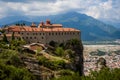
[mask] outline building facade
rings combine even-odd
[[[61,43],[71,39],[80,39],[80,30],[79,30],[72,28],[65,28],[60,24],[50,24],[52,23],[48,20],[47,19],[46,23],[42,22],[37,26],[36,24],[32,23],[31,26],[25,26],[21,25],[23,26],[18,26],[14,25],[6,28],[4,28],[6,35],[9,41],[10,39],[11,41],[11,37],[14,31],[15,37],[15,39],[18,39],[20,37],[26,41],[28,43],[40,43],[47,44],[51,41],[53,41]]]

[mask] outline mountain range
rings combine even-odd
[[[45,16],[13,16],[7,17],[0,19],[0,24],[3,25],[12,25],[18,23],[26,23],[24,24],[29,25],[32,23],[30,22],[34,22],[38,25],[41,21],[44,21],[45,23],[46,19],[52,20],[50,21],[53,23],[58,23],[63,24],[64,27],[69,27],[79,29],[81,32],[81,36],[82,40],[86,41],[90,41],[111,40],[120,39],[120,28],[115,28],[114,26],[110,25],[98,20],[93,18],[94,17],[87,16],[87,15],[75,12],[67,12],[67,13],[55,15]]]

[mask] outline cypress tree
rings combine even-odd
[[[3,35],[3,41],[7,43],[8,43],[8,42],[5,32]]]
[[[12,40],[15,40],[14,31],[12,34]]]

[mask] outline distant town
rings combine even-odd
[[[110,68],[110,69],[119,68],[120,68],[120,45],[84,45],[84,74],[87,75],[89,74],[91,70],[93,71],[98,70],[97,64],[97,60],[102,57],[103,58],[106,60],[106,66]]]

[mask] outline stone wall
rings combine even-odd
[[[20,37],[24,39],[27,43],[41,43],[46,44],[50,42],[51,41],[53,41],[61,43],[71,39],[77,38],[76,39],[80,40],[80,32],[76,31],[68,31],[70,32],[66,31],[67,32],[63,31],[57,31],[47,32],[43,31],[39,32],[33,32],[35,31],[31,32],[27,31],[28,32],[24,31],[20,31],[22,32],[15,32],[16,36],[17,34],[21,36]],[[8,34],[13,34],[10,32],[8,32]],[[7,40],[10,40],[10,37],[8,37],[9,39]]]

